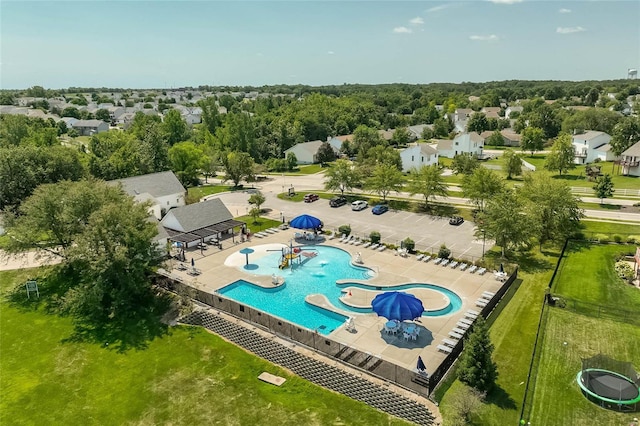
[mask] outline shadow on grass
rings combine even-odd
[[[62,298],[67,291],[73,286],[74,278],[73,274],[62,265],[58,265],[44,271],[39,269],[37,274],[28,278],[25,282],[20,283],[6,294],[6,301],[13,307],[25,311],[32,311],[41,310],[48,314],[57,314],[61,313]],[[25,285],[28,280],[37,281],[39,297],[32,291],[28,298]]]
[[[511,397],[503,388],[498,385],[496,385],[491,392],[487,394],[485,401],[489,404],[495,405],[500,408],[506,410],[514,410],[518,408],[517,404]]]
[[[522,270],[531,273],[535,273],[544,271],[552,269],[555,265],[551,262],[545,258],[540,257],[535,255],[536,254],[531,251],[523,253],[519,253],[512,261],[518,264]]]
[[[431,203],[425,206],[425,203],[415,203],[413,211],[417,213],[423,213],[428,214],[434,216],[446,217],[450,217],[459,213],[459,209],[453,206],[449,205],[444,205]]]

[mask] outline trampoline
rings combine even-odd
[[[588,399],[602,407],[622,411],[633,411],[637,409],[640,402],[640,379],[630,363],[616,361],[604,356],[600,355],[588,360],[583,360],[583,368],[577,375],[577,382],[583,392]],[[604,364],[609,367],[620,367],[606,369]],[[592,364],[601,364],[596,367]]]

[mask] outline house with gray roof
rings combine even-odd
[[[483,155],[484,140],[477,132],[471,132],[469,133],[464,133],[457,135],[452,141],[442,140],[438,141],[437,147],[438,153],[440,157],[453,158],[457,155],[461,154],[474,155],[481,159]]]
[[[622,175],[636,176],[640,177],[640,142],[637,142],[621,154]]]
[[[285,151],[285,156],[291,153],[295,154],[297,160],[297,164],[311,164],[318,163],[317,154],[320,147],[324,142],[320,140],[316,140],[297,144],[290,148]],[[336,146],[330,144],[338,156],[339,151],[334,147]]]
[[[185,189],[172,171],[167,171],[137,176],[111,181],[109,183],[116,184],[120,184],[125,192],[134,197],[137,201],[142,202],[148,201],[152,204],[151,211],[155,217],[159,220],[171,209],[185,205],[186,190]]]
[[[433,147],[425,143],[419,143],[408,146],[407,148],[400,150],[400,155],[402,162],[402,171],[406,173],[413,168],[419,168],[423,166],[429,166],[434,164],[438,164],[438,151]]]
[[[80,136],[90,136],[98,133],[105,132],[109,130],[109,124],[101,120],[92,119],[94,120],[78,120],[73,124],[73,128],[78,131]]]
[[[588,130],[588,131],[578,134],[574,134],[572,138],[572,143],[575,151],[574,160],[574,164],[585,164],[590,163],[598,159],[601,161],[612,161],[616,159],[615,155],[611,152],[609,143],[611,139],[611,136],[604,132]]]

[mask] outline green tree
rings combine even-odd
[[[483,167],[477,167],[471,175],[467,175],[463,178],[462,187],[464,196],[472,201],[479,211],[484,211],[487,200],[491,199],[501,193],[504,188],[504,183],[502,178],[494,171]]]
[[[507,250],[519,247],[527,244],[535,231],[534,227],[538,222],[533,217],[524,199],[517,194],[514,190],[506,189],[502,193],[492,198],[487,201],[484,213],[479,218],[479,222],[483,223],[483,231],[487,237],[495,240],[496,244],[501,247],[502,258],[504,257]]]
[[[339,190],[343,196],[345,191],[350,191],[355,187],[362,185],[362,178],[358,172],[349,161],[341,159],[335,162],[325,173],[325,179],[324,186],[326,190],[333,191]]]
[[[137,144],[138,160],[139,158],[138,169],[139,174],[148,174],[167,170],[169,167],[168,148],[169,150],[167,135],[163,130],[161,125],[158,122],[150,121],[144,125],[141,137]]]
[[[235,151],[236,152],[230,152],[222,156],[222,162],[225,172],[224,181],[230,180],[233,181],[235,187],[238,187],[240,183],[243,179],[248,180],[253,177],[254,167],[254,162],[248,153]]]
[[[394,191],[398,193],[402,190],[404,178],[402,174],[394,165],[386,164],[379,164],[374,167],[371,177],[366,180],[365,187],[371,191],[380,195],[386,202],[386,197],[390,192]]]
[[[461,174],[468,175],[472,174],[475,170],[479,168],[480,166],[478,158],[474,155],[462,154],[455,155],[451,164],[451,169],[457,174]]]
[[[497,146],[503,146],[504,144],[504,138],[500,132],[499,130],[495,130],[490,137],[486,139],[485,143],[486,145]]]
[[[612,197],[614,192],[614,185],[609,174],[604,175],[600,176],[596,179],[596,182],[593,188],[596,193],[596,196],[601,199],[601,204],[603,203],[603,199],[606,198]]]
[[[398,127],[393,134],[391,140],[391,144],[398,146],[406,146],[410,142],[412,138],[409,132],[406,127]]]
[[[177,143],[168,150],[168,156],[172,169],[182,184],[186,187],[198,184],[198,174],[203,162],[204,154],[203,150],[191,141]]]
[[[557,170],[561,176],[564,171],[575,168],[574,157],[575,159],[575,150],[572,141],[572,137],[567,134],[561,134],[555,141],[551,148],[551,152],[547,157],[544,166],[546,170],[553,171]]]
[[[179,142],[185,141],[189,138],[189,134],[186,122],[182,118],[180,112],[174,109],[170,109],[165,115],[163,120],[162,127],[167,136],[167,141],[170,147]]]
[[[601,131],[610,134],[612,134],[614,127],[623,118],[619,113],[603,108],[590,108],[585,110],[578,111],[564,118],[562,125],[562,130],[566,133],[572,134],[575,131],[579,132],[587,130]]]
[[[435,120],[433,129],[435,137],[442,138],[448,137],[453,130],[454,126],[451,120],[447,118],[439,118]]]
[[[464,383],[482,392],[486,392],[490,391],[494,388],[498,375],[497,365],[492,359],[492,355],[494,347],[491,341],[487,324],[483,318],[481,316],[475,321],[473,329],[465,343],[464,349],[459,361],[458,372],[458,378]]]
[[[111,122],[110,114],[108,110],[103,108],[102,109],[98,109],[95,114],[96,119],[101,120],[107,122]]]
[[[569,186],[563,181],[554,179],[546,173],[538,172],[525,175],[524,185],[517,189],[521,196],[529,201],[533,219],[537,221],[537,225],[533,227],[540,247],[548,241],[562,242],[577,232],[580,227],[580,219],[585,215],[579,207],[578,198],[573,195]]]
[[[640,117],[625,117],[615,125],[610,143],[612,152],[615,156],[619,156],[626,150],[632,146],[640,140]]]
[[[377,145],[369,149],[365,154],[366,155],[360,157],[359,162],[360,166],[364,169],[369,169],[377,165],[384,164],[392,165],[399,170],[402,170],[402,162],[399,151],[390,146]]]
[[[252,217],[253,221],[252,223],[255,225],[256,224],[258,224],[258,218],[259,218],[261,214],[261,210],[257,207],[253,207],[249,212],[249,215]]]
[[[520,155],[511,149],[506,149],[503,154],[504,161],[503,164],[503,171],[508,174],[507,179],[512,179],[512,175],[518,176],[522,174],[522,159]]]
[[[354,131],[353,142],[353,148],[357,155],[364,157],[366,154],[372,147],[380,145],[386,146],[387,142],[381,137],[377,130],[366,126],[360,126]]]
[[[428,208],[429,202],[430,200],[434,200],[437,196],[446,197],[447,195],[447,185],[443,178],[442,173],[443,171],[436,165],[431,165],[429,166],[423,166],[417,169],[413,168],[410,170],[409,181],[406,188],[410,193],[412,195],[419,194],[423,196],[425,201],[425,208]]]
[[[19,115],[1,114],[0,117],[0,147],[16,146],[22,144],[23,140],[25,140],[30,133],[30,130],[33,122],[26,116]]]
[[[250,196],[248,202],[250,204],[255,205],[255,207],[259,210],[257,211],[261,211],[261,205],[266,201],[266,197],[260,192],[258,191]]]
[[[483,113],[475,112],[470,118],[467,124],[467,132],[474,132],[481,133],[490,128],[489,123],[485,114]]]
[[[288,171],[292,171],[296,169],[298,167],[297,164],[297,158],[295,154],[296,153],[291,152],[286,155],[286,168]]]
[[[197,104],[202,110],[202,122],[207,129],[211,134],[215,134],[216,130],[222,125],[222,119],[219,113],[217,104],[214,97],[209,97],[199,100]]]
[[[535,127],[527,127],[522,131],[521,138],[521,147],[523,151],[530,151],[532,156],[536,151],[540,151],[543,149],[544,139],[544,133],[542,129]]]
[[[249,153],[251,157],[259,161],[261,160],[261,154],[257,151],[256,138],[254,124],[249,115],[243,112],[227,114],[223,127],[217,130],[216,136],[221,140],[223,148],[232,152],[237,151]]]
[[[335,151],[334,151],[332,146],[327,142],[323,142],[318,149],[317,154],[317,161],[324,167],[328,163],[334,161],[336,157]]]

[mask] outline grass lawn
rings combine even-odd
[[[280,176],[284,174],[286,176],[305,175],[314,174],[326,170],[327,166],[323,167],[319,164],[312,164],[308,165],[302,165],[298,166],[298,170],[289,172],[269,172],[265,174],[275,176]]]
[[[14,305],[7,302],[7,292],[38,271],[24,270],[12,272],[0,272],[0,325],[2,333],[0,424],[23,425],[54,424],[135,424],[144,425],[161,424],[184,425],[204,424],[249,425],[259,424],[300,425],[356,424],[361,425],[398,425],[406,423],[371,408],[365,404],[323,389],[250,354],[199,328],[179,326],[171,328],[167,335],[149,342],[145,349],[119,352],[103,345],[69,341],[73,329],[70,319],[45,312],[34,304]],[[279,388],[257,380],[257,376],[264,371],[284,377],[288,380]]]
[[[620,413],[606,410],[587,400],[582,394],[576,382],[576,375],[581,368],[581,358],[589,358],[601,352],[617,359],[632,362],[636,368],[640,368],[640,327],[604,319],[582,316],[557,308],[551,308],[548,315],[541,351],[540,366],[538,370],[532,410],[530,420],[533,425],[628,425],[639,413]]]
[[[243,222],[247,224],[247,228],[250,229],[251,233],[259,232],[270,228],[280,226],[281,222],[263,217],[259,217],[255,223],[252,216],[241,216],[234,219]]]
[[[231,191],[235,189],[232,185],[202,185],[204,186],[193,187],[189,187],[187,191],[189,199],[200,199],[206,196],[223,192]],[[244,188],[240,188],[239,190],[244,190]]]
[[[583,220],[581,223],[584,233],[593,233],[616,234],[623,236],[630,235],[640,235],[640,225],[633,225],[609,222],[600,222],[587,220]]]

